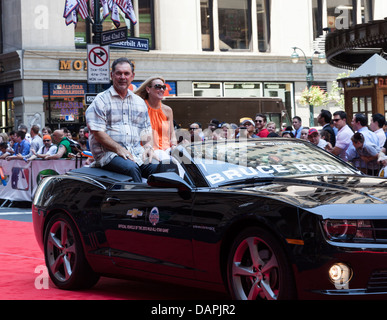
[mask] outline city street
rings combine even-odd
[[[30,208],[0,208],[0,300],[127,300],[211,300],[215,299],[220,300],[226,299],[225,295],[218,293],[192,288],[149,282],[142,282],[103,278],[92,289],[80,291],[66,291],[58,289],[49,281],[44,261],[44,257],[36,241],[32,225],[32,217]]]

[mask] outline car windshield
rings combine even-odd
[[[289,139],[265,138],[240,141],[227,141],[217,142],[211,141],[200,144],[193,144],[187,147],[187,151],[191,154],[195,163],[211,186],[222,185],[231,183],[246,179],[277,177],[283,177],[318,174],[360,174],[356,169],[339,160],[334,156],[317,147],[312,146],[309,142],[304,142],[298,139]]]

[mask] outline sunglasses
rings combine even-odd
[[[333,119],[333,122],[337,122],[343,119]]]
[[[42,140],[45,142],[51,142],[51,140]]]
[[[262,123],[264,121],[262,120],[256,120],[253,122],[258,123]]]
[[[153,86],[153,88],[156,88],[154,89],[159,90],[163,89],[165,91],[166,89],[166,85],[157,84]],[[152,89],[152,86],[150,86],[151,87]]]

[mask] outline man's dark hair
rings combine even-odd
[[[123,57],[122,57],[120,58],[119,58],[113,61],[112,66],[112,72],[115,72],[116,65],[119,64],[124,63],[128,63],[131,67],[133,73],[134,71],[134,66],[131,60],[127,58]]]
[[[265,115],[261,113],[257,113],[255,117],[255,118],[259,116],[259,117],[263,118],[263,121],[266,122],[267,122],[267,119],[266,115]]]
[[[332,115],[334,116],[338,116],[336,115],[340,116],[340,119],[347,119],[347,115],[346,112],[339,110],[341,111],[337,111]]]
[[[379,128],[383,128],[384,124],[385,126],[386,121],[385,117],[381,114],[379,113],[377,113],[372,115],[372,119],[373,121],[378,123]]]
[[[8,144],[5,142],[1,142],[0,145],[0,149],[7,149],[8,148]]]
[[[331,112],[328,110],[322,109],[320,113],[320,117],[324,119],[325,123],[329,123],[328,124],[331,122],[332,118]]]
[[[24,131],[20,130],[18,131],[16,132],[18,133],[16,133],[18,137],[20,137],[23,141],[25,138],[26,133]]]
[[[302,120],[299,116],[295,116],[291,119],[293,120],[295,119],[298,120],[301,124]]]
[[[355,115],[355,120],[356,122],[360,122],[360,123],[363,127],[368,125],[368,120],[366,116],[364,115],[366,114],[358,113],[356,114]]]

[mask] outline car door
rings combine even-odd
[[[192,233],[191,224],[192,198],[185,200],[179,195],[176,188],[165,188],[151,187],[145,184],[126,183],[118,185],[107,193],[102,206],[102,217],[105,228],[106,236],[111,249],[111,257],[118,266],[139,270],[182,277],[194,278],[192,247]]]

